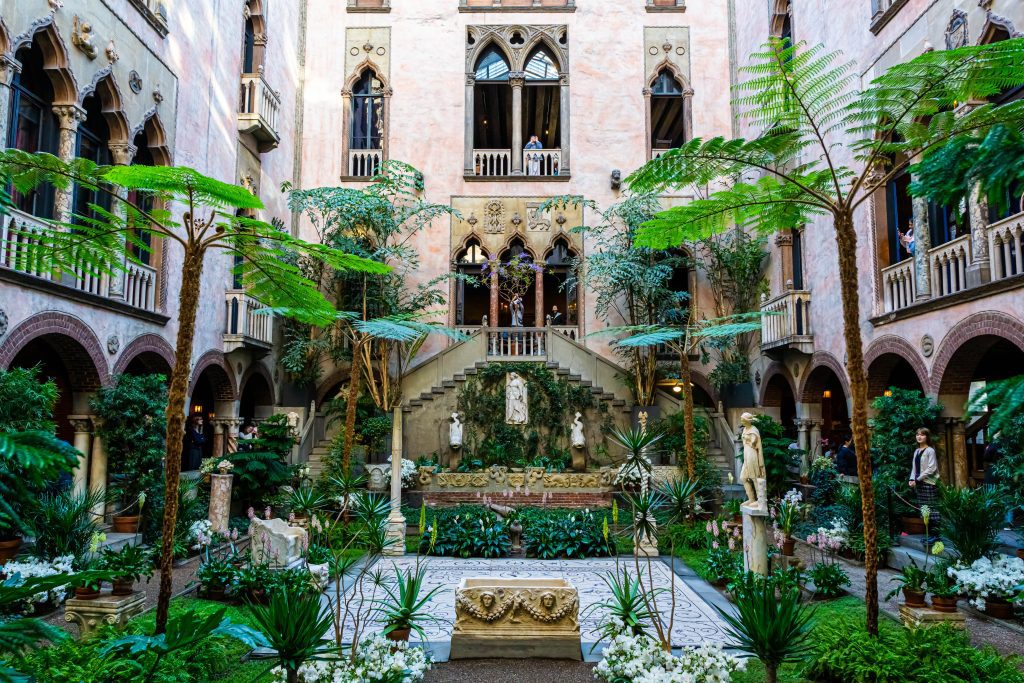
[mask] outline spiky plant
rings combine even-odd
[[[89,204],[90,215],[60,216],[60,220],[44,221],[46,228],[19,242],[18,258],[37,265],[40,272],[85,272],[94,277],[109,275],[140,262],[134,250],[149,252],[151,243],[162,239],[182,253],[174,365],[170,377],[166,417],[165,506],[162,530],[160,591],[156,614],[156,633],[162,633],[166,627],[172,588],[174,530],[178,511],[178,496],[187,392],[203,270],[210,258],[235,257],[246,290],[276,313],[311,324],[329,325],[337,319],[336,309],[323,295],[316,284],[306,279],[294,263],[296,256],[341,271],[386,273],[389,267],[326,245],[307,243],[266,222],[237,216],[235,212],[261,210],[264,204],[245,188],[215,180],[187,167],[99,166],[86,159],[62,160],[52,155],[10,149],[0,152],[0,178],[10,179],[17,192],[26,193],[47,182],[63,193],[75,186],[109,198],[113,208],[109,210],[97,204]],[[154,198],[153,208],[146,208],[130,198],[140,196]]]
[[[1007,40],[995,44],[929,52],[891,68],[862,89],[852,65],[842,62],[838,53],[774,38],[755,54],[743,71],[749,78],[736,86],[743,115],[762,133],[751,139],[694,139],[648,163],[627,179],[633,192],[657,192],[694,186],[726,187],[687,204],[666,210],[640,228],[635,241],[642,246],[668,248],[737,226],[765,232],[812,222],[819,216],[832,225],[837,245],[843,324],[852,406],[852,429],[857,453],[870,453],[867,419],[868,400],[858,290],[858,237],[853,218],[874,192],[906,169],[910,159],[927,158],[946,145],[1001,124],[1019,131],[1024,125],[1024,100],[1003,105],[979,104],[964,112],[954,112],[962,102],[983,102],[1009,87],[1024,84],[1024,40]],[[857,459],[865,526],[867,629],[876,635],[878,627],[877,533],[870,459]]]

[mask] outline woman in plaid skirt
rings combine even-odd
[[[930,543],[938,539],[938,530],[940,526],[940,517],[937,509],[939,473],[936,453],[931,443],[931,431],[924,427],[917,429],[916,436],[917,447],[914,452],[909,485],[916,490],[919,506],[928,506],[931,511],[928,527],[929,537],[926,542]]]

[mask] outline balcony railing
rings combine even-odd
[[[761,305],[762,318],[761,341],[762,350],[790,345],[804,350],[813,346],[813,334],[810,315],[811,293],[805,289],[787,292],[770,300],[763,301]]]
[[[242,290],[228,290],[226,294],[224,348],[226,353],[246,346],[269,349],[273,340],[273,314],[257,314],[258,310],[265,308],[263,304]]]
[[[928,250],[928,264],[932,274],[932,294],[936,297],[947,296],[967,289],[967,280],[966,275],[967,267],[971,260],[970,235],[965,235],[956,239],[934,248]]]
[[[556,325],[551,327],[551,329],[558,333],[563,335],[574,341],[578,341],[580,337],[579,327],[575,325],[568,326],[562,325]]]
[[[511,150],[505,149],[474,149],[473,153],[474,163],[474,174],[477,176],[506,176],[511,174]]]
[[[909,258],[903,261],[882,270],[883,295],[885,312],[889,313],[908,307],[913,303],[915,298],[914,260]]]
[[[348,171],[347,175],[353,177],[373,177],[379,172],[383,161],[383,151],[379,149],[356,149],[354,150],[349,150],[348,167]]]
[[[539,150],[523,150],[523,171],[525,175],[532,176],[558,176],[561,162],[561,149],[541,149]]]
[[[123,293],[113,295],[110,290],[111,279],[108,274],[95,272],[83,263],[65,275],[45,269],[37,255],[31,251],[31,245],[39,243],[39,238],[44,231],[54,229],[46,225],[37,218],[14,209],[10,209],[10,214],[0,220],[0,267],[6,268],[66,286],[100,297],[123,301],[134,307],[149,311],[156,311],[156,298],[158,271],[154,268],[129,263],[125,272]]]
[[[987,229],[992,280],[1001,280],[1024,273],[1024,214],[1017,214],[997,223],[990,225]]]
[[[239,132],[252,134],[258,142],[259,152],[265,152],[275,148],[279,144],[278,119],[281,106],[281,95],[269,86],[264,77],[261,66],[260,73],[241,74],[241,88],[238,123]]]
[[[487,355],[488,359],[501,358],[524,358],[538,360],[546,359],[548,328],[505,327],[501,328],[487,328]]]

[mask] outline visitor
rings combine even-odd
[[[912,219],[908,225],[907,232],[902,234],[897,227],[898,240],[907,253],[907,257],[912,257],[915,252],[915,240],[913,222]],[[902,257],[898,260],[903,260]]]
[[[510,303],[511,325],[513,327],[523,327],[524,309],[523,301],[519,295],[515,295]]]
[[[823,452],[823,457],[833,461],[834,465],[836,455],[835,450],[831,441],[827,436],[821,439],[821,444]]]
[[[204,433],[204,419],[202,415],[194,415],[190,421],[186,430],[184,448],[184,455],[182,469],[186,471],[194,471],[199,469],[201,461],[203,457],[203,448],[206,441],[206,437]]]
[[[928,544],[939,539],[936,532],[940,527],[940,519],[937,507],[939,474],[936,452],[931,442],[931,433],[929,429],[922,427],[917,430],[915,438],[917,443],[917,447],[914,452],[909,484],[916,492],[918,501],[920,506],[928,506],[931,510],[928,528],[929,537],[925,540]]]
[[[253,450],[253,445],[252,441],[258,438],[256,426],[252,421],[245,423],[239,435],[240,442],[238,447],[238,451],[245,452]]]
[[[541,175],[541,167],[542,155],[537,153],[527,155],[527,175]],[[531,135],[529,141],[525,146],[525,150],[542,150],[543,146],[537,135]]]
[[[836,457],[836,467],[837,471],[840,475],[857,477],[857,469],[856,454],[852,447],[852,435],[848,434],[844,438],[842,444],[839,448]]]
[[[550,325],[562,325],[562,315],[557,306],[558,305],[553,305],[551,310],[550,319]]]

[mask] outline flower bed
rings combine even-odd
[[[25,579],[32,578],[74,573],[72,566],[74,558],[70,555],[66,555],[47,561],[32,559],[20,561],[10,561],[0,569],[0,575],[7,579],[17,575],[21,579],[14,585],[21,585]],[[66,590],[62,587],[58,587],[51,590],[38,593],[29,598],[14,605],[14,610],[22,614],[32,614],[40,607],[48,604],[56,606],[62,602],[66,596]]]
[[[634,683],[713,683],[730,680],[731,674],[744,668],[744,661],[724,652],[719,645],[706,644],[696,648],[685,648],[676,656],[662,649],[658,642],[648,636],[623,633],[615,637],[603,651],[603,657],[594,670],[595,676],[608,683],[627,681]]]
[[[355,660],[346,657],[321,661],[311,661],[304,664],[298,669],[298,683],[320,683],[326,681],[333,683],[362,683],[366,681],[394,680],[406,683],[415,683],[422,680],[426,671],[431,668],[431,661],[428,654],[420,647],[409,647],[408,643],[392,641],[379,634],[374,634],[360,641]],[[271,671],[274,683],[285,683],[287,679],[283,668],[279,667]]]
[[[984,610],[986,606],[986,599],[997,599],[1010,600],[1017,596],[1024,581],[1024,560],[1014,557],[1002,557],[994,561],[984,558],[977,560],[968,567],[949,567],[948,575],[955,580],[959,592],[972,596],[971,603],[980,610]]]

